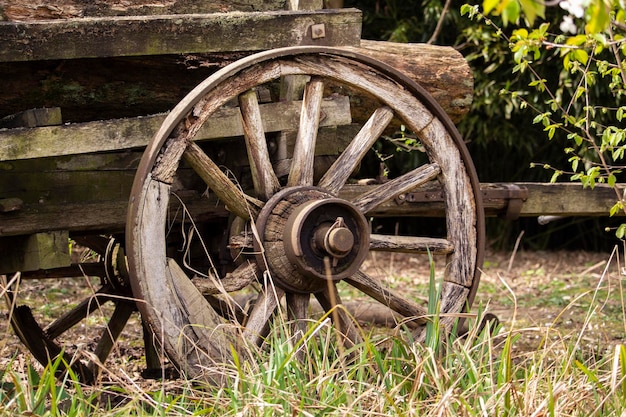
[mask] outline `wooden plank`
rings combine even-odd
[[[67,230],[71,232],[95,232],[118,233],[124,231],[128,206],[128,200],[112,200],[107,201],[84,203],[64,203],[56,204],[52,203],[39,205],[33,204],[24,206],[21,211],[10,214],[0,214],[0,237],[13,236],[31,234],[37,231],[46,231]],[[199,196],[195,196],[184,200],[187,208],[194,217],[194,221],[200,222],[222,218],[227,219],[229,214],[215,199],[207,199]],[[177,213],[174,207],[171,213],[174,217]]]
[[[145,146],[163,122],[165,115],[154,115],[138,118],[120,119],[27,129],[0,130],[0,161],[16,160],[109,151],[118,151]],[[298,123],[301,104],[300,102],[266,103],[260,106],[265,132],[275,132],[289,129]],[[242,136],[243,132],[239,108],[229,108],[218,111],[205,125],[198,135],[198,140]],[[322,110],[325,115],[319,123],[323,126],[345,125],[351,122],[348,98],[337,96],[323,101]]]
[[[61,108],[57,107],[52,108],[45,108],[31,109],[4,117],[0,121],[0,128],[36,127],[49,126],[53,126],[62,124]]]
[[[297,45],[359,45],[361,34],[361,12],[355,9],[339,9],[316,11],[283,11],[142,16],[86,18],[25,22],[0,22],[0,62],[127,56],[136,56],[235,51],[258,51]],[[313,25],[324,25],[324,37],[315,36],[312,32]]]
[[[528,192],[528,196],[522,205],[519,215],[523,217],[534,217],[542,215],[577,216],[609,216],[609,210],[618,200],[615,190],[604,184],[599,184],[594,188],[583,188],[579,183],[514,183],[520,187],[525,187]],[[372,211],[371,215],[388,217],[395,216],[416,216],[439,217],[443,215],[444,211],[443,201],[438,188],[429,185],[414,190],[398,199],[387,202]],[[509,200],[503,197],[484,199],[485,214],[489,216],[498,216],[506,214]],[[354,199],[364,191],[376,186],[367,186],[347,185],[342,190],[340,197],[350,200]],[[486,192],[497,190],[507,190],[507,184],[481,183],[481,191]],[[617,184],[618,193],[622,196],[626,189],[626,184]],[[412,198],[411,193],[421,193],[421,198]],[[616,214],[622,216],[626,215],[624,212]]]
[[[109,16],[148,15],[227,12],[240,11],[247,12],[258,11],[281,10],[286,9],[287,0],[167,0],[156,0],[144,1],[140,0],[122,1],[60,0],[6,0],[0,4],[0,20],[19,21],[24,21],[79,18],[84,17]]]
[[[520,186],[528,188],[528,199],[523,203],[520,214],[521,216],[530,217],[544,215],[577,216],[608,216],[610,208],[621,198],[625,198],[626,184],[617,184],[616,190],[605,184],[599,184],[592,188],[584,188],[578,183],[515,183]],[[624,216],[626,213],[620,211],[619,216]]]
[[[128,199],[120,199],[96,202],[78,203],[61,203],[47,202],[43,204],[25,204],[21,211],[0,214],[0,236],[8,236],[30,234],[40,231],[67,230],[71,232],[96,231],[120,232],[124,230],[128,203]],[[519,183],[518,185],[528,187],[529,197],[522,207],[521,216],[532,217],[543,215],[584,216],[601,216],[608,217],[610,208],[616,201],[614,191],[607,186],[599,185],[593,189],[584,189],[579,184],[571,183],[548,184],[544,183]],[[382,217],[441,217],[443,213],[443,202],[415,203],[390,201],[382,205],[371,214]],[[194,195],[185,199],[185,204],[198,222],[228,217],[229,213],[213,198],[206,198]],[[490,216],[506,214],[506,199],[486,201],[486,214]],[[375,186],[364,186],[348,185],[341,191],[340,197],[350,199]],[[483,189],[493,189],[494,184],[481,184]],[[620,190],[626,190],[626,184],[618,184]]]

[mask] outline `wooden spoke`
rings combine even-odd
[[[414,302],[405,298],[386,288],[379,282],[363,272],[360,271],[351,277],[345,280],[351,285],[379,302],[385,305],[406,318],[415,318],[418,323],[424,323],[427,318],[427,310],[421,307]]]
[[[317,134],[320,118],[320,113],[324,87],[323,83],[319,78],[314,78],[307,84],[305,88],[300,119],[300,124],[296,141],[293,158],[287,186],[300,186],[313,185],[313,170],[315,149]]]
[[[110,289],[106,287],[103,287],[92,297],[85,299],[74,308],[57,319],[45,328],[44,331],[49,338],[54,339],[73,327],[81,321],[107,301],[107,295]]]
[[[310,298],[310,294],[305,294],[287,293],[286,298],[288,319],[293,321],[291,326],[293,335],[297,335],[297,337],[301,337],[306,333],[308,325],[306,320],[309,316]]]
[[[393,118],[393,111],[387,107],[382,107],[375,110],[366,123],[348,146],[333,164],[321,179],[317,186],[336,195],[349,177],[354,171],[367,152],[374,144],[382,134],[382,133]]]
[[[103,331],[94,352],[100,364],[104,363],[105,359],[107,358],[113,347],[115,342],[121,333],[135,308],[134,304],[131,302],[118,302],[110,319],[107,325]],[[99,364],[93,364],[92,366],[98,366]]]
[[[248,319],[243,334],[244,338],[249,342],[258,345],[260,345],[268,330],[270,317],[273,315],[285,293],[285,291],[277,287],[266,288],[257,298]]]
[[[242,116],[242,121],[246,145],[251,169],[255,192],[258,197],[264,200],[269,199],[280,187],[279,182],[274,172],[270,159],[262,123],[261,113],[257,98],[257,94],[255,90],[249,90],[239,96],[239,103]]]
[[[446,255],[454,252],[454,245],[446,239],[422,237],[382,235],[378,234],[370,234],[370,250],[389,252],[396,252],[422,254],[430,253],[434,255]]]
[[[331,317],[334,323],[338,328],[341,334],[344,338],[343,342],[345,347],[351,347],[359,344],[363,341],[360,333],[352,318],[345,309],[341,307],[342,303],[338,292],[335,283],[329,283],[328,287],[322,292],[314,293],[317,299],[324,310],[331,313]]]
[[[256,215],[258,208],[262,206],[262,202],[245,195],[219,168],[202,150],[196,143],[190,143],[184,154],[184,158],[204,181],[207,185],[219,198],[231,212],[240,217],[246,219],[250,219],[250,214]]]
[[[431,163],[417,168],[403,175],[385,183],[366,193],[359,196],[353,202],[361,212],[366,213],[381,204],[396,197],[397,196],[423,184],[437,177],[440,172],[439,166],[435,163]]]

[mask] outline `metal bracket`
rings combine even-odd
[[[504,212],[503,217],[508,220],[515,220],[519,218],[524,201],[528,199],[528,189],[514,184],[504,183],[506,184],[495,184],[496,188],[485,188],[481,189],[482,199],[486,202],[492,200],[506,200],[506,208]],[[432,189],[412,192],[397,196],[395,200],[397,204],[410,203],[425,203],[444,202],[443,190],[436,188]]]
[[[506,210],[503,216],[506,220],[515,220],[519,218],[524,201],[526,201],[528,197],[528,189],[525,187],[521,187],[516,184],[510,183],[505,183],[501,184],[497,184],[497,186],[502,188],[491,188],[481,189],[482,193],[483,201],[494,200],[507,200]]]

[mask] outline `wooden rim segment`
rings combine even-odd
[[[455,319],[454,314],[464,311],[471,303],[478,284],[484,239],[484,221],[477,177],[467,150],[453,124],[428,94],[416,84],[390,67],[366,57],[333,48],[299,47],[275,50],[254,55],[223,68],[198,86],[170,113],[144,153],[134,182],[127,225],[127,251],[133,293],[143,300],[139,308],[170,356],[190,376],[220,382],[222,378],[218,369],[231,359],[231,346],[236,348],[246,341],[260,343],[266,335],[269,323],[284,299],[289,317],[297,322],[307,319],[311,294],[315,296],[324,309],[334,312],[335,323],[342,331],[348,344],[358,344],[360,337],[348,315],[334,307],[341,302],[335,281],[343,280],[376,302],[384,304],[404,318],[421,317],[421,323],[429,310],[358,269],[364,257],[351,254],[350,242],[365,231],[360,218],[384,203],[429,182],[437,181],[444,191],[446,235],[443,239],[425,236],[405,237],[369,235],[366,240],[369,250],[387,250],[411,253],[433,252],[445,255],[447,266],[444,273],[440,301],[444,325],[450,327]],[[234,271],[247,283],[254,281],[261,290],[244,322],[226,319],[243,313],[233,305],[217,309],[215,301],[203,296],[180,263],[166,256],[166,230],[170,196],[182,161],[199,175],[206,185],[235,216],[259,226],[254,235],[256,255]],[[341,84],[377,98],[380,105],[318,181],[313,167],[321,105],[327,83]],[[426,152],[429,161],[344,203],[337,196],[361,161],[394,117],[418,137]],[[277,174],[265,138],[255,91],[257,87],[286,76],[307,76],[299,125],[294,127],[296,139],[289,169],[284,177]],[[236,179],[224,171],[193,138],[214,111],[234,100],[240,108],[253,189],[245,193]],[[295,224],[311,238],[301,245],[308,251],[308,259],[327,260],[326,281],[319,277],[324,273],[307,274],[308,260],[295,259],[300,250],[284,240],[298,240],[288,229]],[[355,262],[356,272],[347,278],[331,268],[342,263]],[[308,285],[307,280],[322,279],[323,283]],[[303,216],[300,206],[312,207]]]

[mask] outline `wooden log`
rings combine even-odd
[[[193,88],[217,69],[251,53],[249,52],[226,52],[165,56],[119,57],[86,59],[35,61],[0,63],[0,118],[26,109],[48,107],[61,107],[65,122],[78,122],[142,116],[169,111]],[[396,51],[412,51],[410,64],[399,67],[411,78],[427,89],[456,123],[468,112],[472,97],[472,79],[469,67],[461,55],[452,48],[413,44],[396,44],[385,42],[377,44],[375,51],[370,41],[361,41],[366,47],[355,48],[355,52],[367,54],[376,53],[372,57],[391,62]],[[379,106],[363,95],[355,95],[351,98],[355,122],[364,123],[369,118],[370,112]],[[390,47],[384,55],[380,50],[385,47]]]
[[[423,44],[411,44],[362,40],[359,47],[342,47],[349,50],[366,55],[386,63],[403,73],[426,89],[441,106],[454,122],[460,121],[469,111],[473,98],[473,75],[467,62],[461,54],[453,48]],[[355,120],[366,120],[366,116],[360,117],[355,116]],[[370,106],[362,104],[358,108],[366,109]]]
[[[138,56],[237,51],[259,51],[294,45],[335,45],[358,46],[361,33],[361,12],[355,9],[337,9],[324,11],[277,11],[242,13],[224,13],[91,18],[29,22],[0,22],[0,37],[3,41],[0,51],[0,62],[131,56]],[[323,36],[316,35],[311,28],[321,24],[325,31]]]

